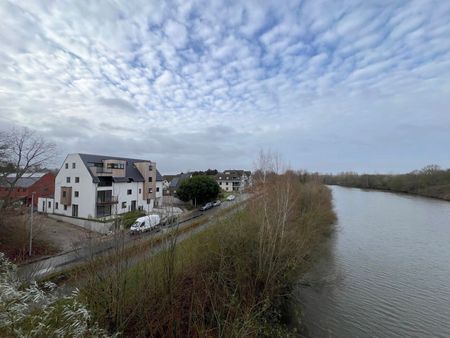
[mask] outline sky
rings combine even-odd
[[[450,1],[421,0],[417,1],[328,1],[312,0],[290,1],[97,1],[14,1],[2,0],[0,8],[0,129],[27,126],[58,145],[60,163],[67,153],[79,152],[141,158],[155,161],[162,174],[209,168],[225,169],[234,168],[253,169],[260,148],[280,153],[290,168],[326,172],[354,171],[361,172],[406,172],[432,164],[450,168]]]

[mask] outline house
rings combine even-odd
[[[248,187],[250,183],[251,173],[250,171],[238,170],[225,170],[224,172],[220,172],[215,175],[215,180],[219,185],[221,189],[228,192],[233,191],[237,192],[242,191],[247,187]]]
[[[162,205],[162,177],[156,168],[156,163],[148,160],[76,153],[67,155],[55,179],[55,192],[53,201],[41,199],[39,203],[39,211],[80,218],[107,218],[115,214],[120,214],[138,209],[150,211],[156,206]]]
[[[19,201],[23,204],[29,206],[32,200],[32,195],[34,192],[34,206],[37,206],[39,197],[49,197],[53,196],[55,188],[55,176],[52,172],[48,171],[47,172],[27,173],[23,174],[17,181],[10,194],[11,199],[15,201]],[[10,189],[8,182],[12,182],[16,179],[16,174],[8,174],[5,179],[7,181],[0,185],[0,199],[3,199],[7,197]]]
[[[192,177],[192,173],[180,173],[182,174],[174,175],[172,176],[167,190],[166,189],[167,195],[174,196],[176,195],[176,192],[179,187],[183,181]]]

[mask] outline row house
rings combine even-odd
[[[75,153],[67,156],[55,179],[55,192],[53,202],[47,199],[41,201],[43,210],[40,211],[81,218],[106,218],[110,216],[140,209],[141,210],[150,211],[156,206],[160,205],[162,201],[163,181],[162,177],[156,168],[156,163],[148,160],[135,159],[109,156]]]

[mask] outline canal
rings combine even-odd
[[[415,196],[332,186],[334,208],[338,218],[336,231],[323,247],[315,267],[300,282],[295,294],[299,309],[298,318],[306,328],[305,335],[311,337],[450,337],[450,202]]]

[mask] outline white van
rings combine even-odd
[[[132,234],[136,234],[146,232],[156,228],[156,226],[160,224],[160,216],[155,214],[151,215],[140,217],[136,220],[134,224],[131,225],[130,229],[130,233]]]

